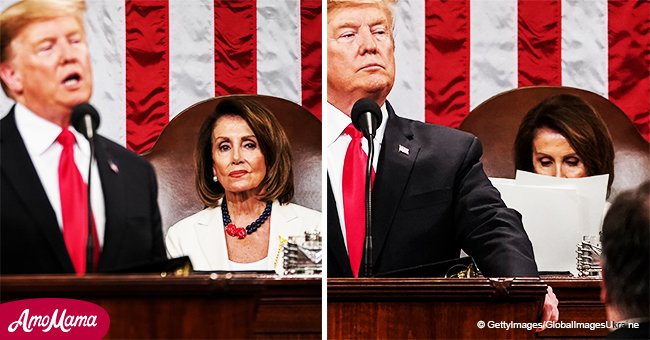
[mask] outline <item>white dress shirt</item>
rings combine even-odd
[[[351,141],[351,136],[344,132],[345,128],[351,123],[351,118],[329,103],[326,103],[326,111],[328,115],[326,136],[327,150],[327,164],[328,174],[336,204],[342,233],[344,242],[347,250],[347,244],[342,193],[342,181],[344,160],[348,146]],[[382,116],[382,121],[376,132],[374,143],[373,168],[377,170],[377,165],[383,139],[388,114],[384,103],[381,108]],[[362,148],[367,155],[368,151],[367,140],[363,137],[362,142]]]
[[[56,140],[62,131],[61,127],[37,115],[21,104],[17,103],[15,107],[15,114],[16,126],[25,146],[56,216],[60,229],[63,230],[58,172],[59,161],[63,148]],[[100,247],[103,246],[105,225],[105,209],[103,192],[97,164],[93,161],[92,169],[91,198],[91,204]],[[90,145],[83,135],[78,132],[71,125],[70,130],[74,135],[76,140],[74,150],[74,159],[83,179],[87,184],[89,157],[90,159]]]

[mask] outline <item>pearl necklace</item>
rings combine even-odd
[[[271,213],[272,207],[272,202],[267,202],[264,210],[260,216],[254,221],[244,228],[237,227],[232,221],[228,211],[227,204],[225,196],[222,201],[221,209],[222,211],[223,223],[226,233],[231,236],[240,239],[244,239],[246,235],[250,234],[254,232],[267,220]]]

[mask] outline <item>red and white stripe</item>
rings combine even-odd
[[[473,108],[495,94],[521,86],[536,85],[563,85],[586,89],[604,95],[625,111],[646,138],[650,140],[650,5],[648,1],[566,0],[504,0],[482,1],[400,0],[397,5],[395,30],[397,73],[396,83],[389,97],[400,114],[414,119],[456,127]],[[120,0],[89,0],[87,18],[88,39],[93,60],[95,89],[91,101],[102,114],[101,133],[140,153],[147,150],[170,119],[192,103],[217,95],[236,93],[258,93],[283,97],[303,105],[321,117],[321,27],[323,6],[320,0]],[[6,113],[13,102],[3,97],[0,101],[0,113]],[[0,0],[3,9],[14,0]]]
[[[305,106],[317,116],[321,116],[321,58],[322,4],[320,0],[237,0],[87,0],[86,25],[94,72],[94,92],[90,102],[98,108],[102,117],[100,133],[138,152],[144,152],[152,146],[160,132],[173,117],[191,104],[214,96],[239,93],[255,93],[281,97]],[[13,102],[3,97],[0,101],[0,111],[7,112]],[[3,10],[13,0],[0,0],[0,6]]]
[[[648,1],[566,0],[505,0],[483,1],[400,0],[397,4],[395,29],[397,74],[396,82],[389,98],[399,114],[413,119],[457,127],[471,110],[493,95],[522,86],[541,85],[561,85],[581,88],[603,95],[620,107],[631,119],[645,138],[650,140],[650,6]]]

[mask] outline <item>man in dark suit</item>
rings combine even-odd
[[[607,320],[617,323],[615,329],[608,335],[607,339],[650,339],[650,333],[649,323],[650,313],[650,181],[647,181],[636,189],[621,193],[614,201],[607,213],[602,228],[602,267],[603,281],[601,289],[601,299],[606,306]]]
[[[462,250],[474,258],[485,276],[538,276],[531,244],[523,228],[520,215],[515,211],[506,207],[484,173],[480,159],[482,151],[479,141],[472,135],[448,128],[405,119],[397,116],[386,99],[394,83],[395,73],[392,0],[360,1],[328,1],[327,147],[328,160],[328,277],[357,277],[360,273],[365,219],[362,214],[348,213],[357,203],[352,201],[351,187],[363,188],[363,175],[349,180],[348,159],[357,159],[354,148],[355,140],[366,160],[366,140],[358,141],[354,130],[349,129],[352,106],[359,98],[370,98],[380,106],[383,118],[375,137],[375,156],[372,162],[376,172],[372,192],[373,274],[377,274],[457,258]],[[543,320],[558,320],[557,301],[549,288]]]
[[[92,92],[92,70],[83,24],[84,0],[19,2],[9,7],[0,14],[0,30],[3,36],[0,45],[0,73],[3,91],[17,103],[0,123],[0,273],[5,274],[30,273],[76,273],[80,275],[86,272],[85,244],[88,237],[86,179],[90,160],[90,143],[70,126],[72,107],[89,100]],[[155,176],[152,166],[140,157],[101,136],[95,136],[96,161],[92,164],[91,197],[94,252],[91,271],[105,272],[136,265],[141,265],[165,258]]]

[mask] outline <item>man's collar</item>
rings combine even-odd
[[[335,142],[345,129],[351,122],[350,117],[327,101],[326,106],[327,122],[326,141],[328,146]],[[376,132],[376,140],[380,143],[382,142],[388,116],[386,102],[381,107],[382,117],[382,121]]]
[[[386,128],[388,118],[387,105],[388,105],[386,100],[383,105],[380,107],[382,115],[382,120],[380,125],[377,129],[375,136],[377,136],[375,138],[380,145],[383,141],[384,132]]]
[[[333,105],[327,101],[326,106],[327,121],[326,140],[328,146],[335,142],[345,129],[351,122],[350,116],[348,116]]]
[[[16,103],[15,110],[14,109],[17,128],[24,142],[27,149],[34,155],[40,155],[48,149],[56,140],[62,130],[60,126],[39,116],[20,103]],[[72,126],[68,128],[74,135],[80,150],[86,155],[90,155],[89,144],[83,140],[86,138],[72,127]]]

